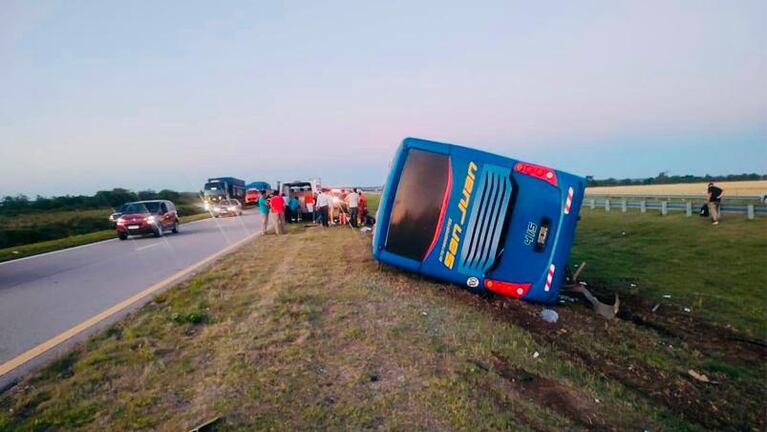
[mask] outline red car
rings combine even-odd
[[[171,201],[163,200],[152,200],[127,203],[121,215],[117,220],[116,227],[118,238],[121,240],[125,240],[131,235],[152,234],[156,237],[161,237],[168,229],[174,233],[178,233],[179,223],[177,212],[175,206]]]
[[[248,189],[245,196],[245,204],[257,204],[261,194],[260,195],[260,190],[256,189]]]

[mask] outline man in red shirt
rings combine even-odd
[[[284,216],[285,208],[286,204],[284,198],[278,194],[274,194],[269,202],[269,207],[270,207],[274,222],[275,232],[278,235],[284,233]]]
[[[361,189],[357,189],[359,196],[358,212],[360,220],[360,224],[365,225],[365,219],[367,212],[367,199],[363,193]]]

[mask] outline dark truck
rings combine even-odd
[[[205,203],[206,210],[208,210],[214,205],[218,204],[221,200],[234,199],[244,203],[245,191],[245,181],[232,177],[219,177],[217,178],[209,178],[204,186],[203,195],[203,199]]]

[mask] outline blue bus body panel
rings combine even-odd
[[[470,148],[411,138],[406,138],[396,153],[380,202],[373,244],[373,255],[379,261],[432,277],[480,289],[498,281],[526,286],[523,293],[513,295],[529,301],[548,303],[554,302],[562,284],[585,187],[585,179],[554,169],[556,184],[513,170],[519,161]],[[431,248],[421,262],[386,251],[386,238],[399,177],[410,148],[449,155],[450,170],[447,202]],[[536,246],[535,241],[544,229],[548,234],[542,246]],[[440,194],[444,191],[423,191]]]

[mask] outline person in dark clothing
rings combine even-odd
[[[719,223],[720,213],[721,198],[723,194],[723,190],[712,183],[709,183],[707,191],[708,201],[709,214],[712,220],[712,224],[716,225]]]

